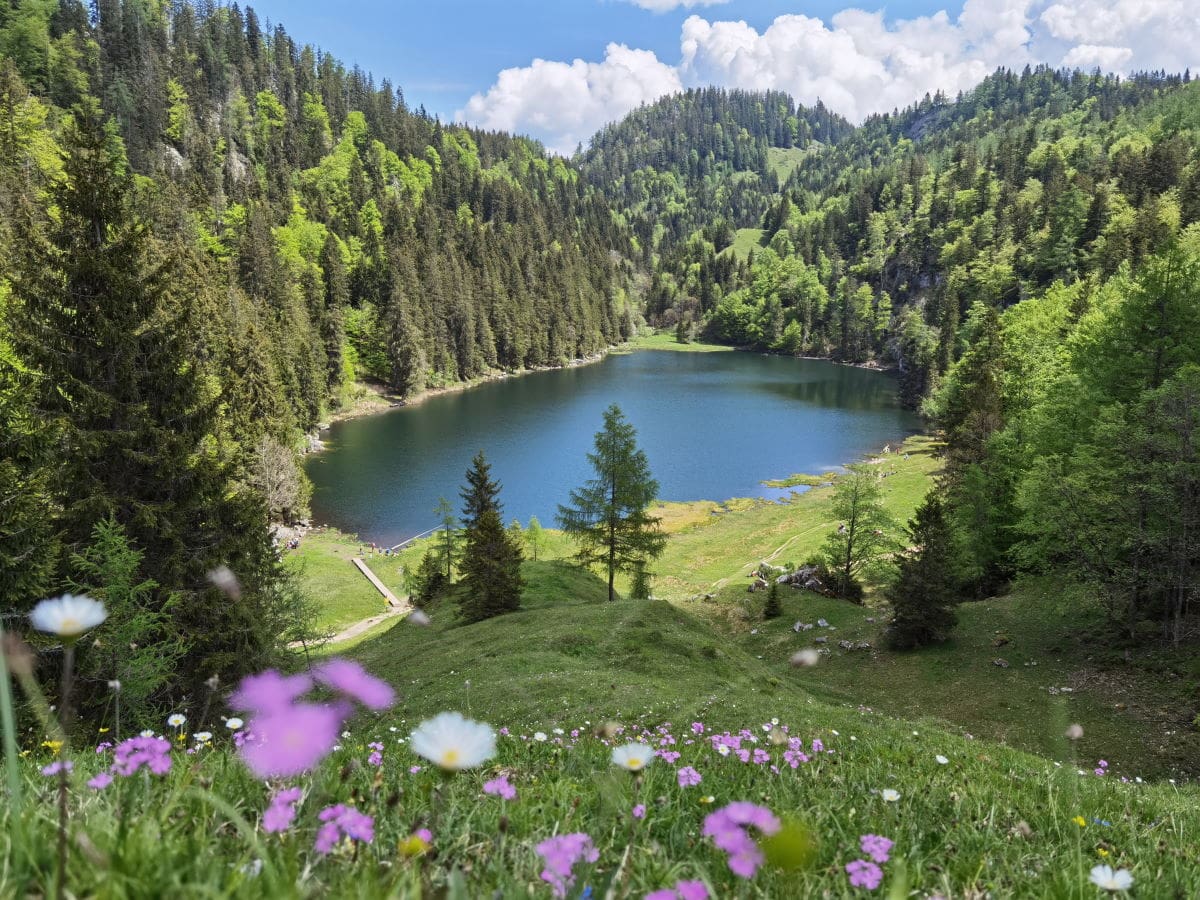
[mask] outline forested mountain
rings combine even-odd
[[[804,155],[761,220],[762,246],[749,267],[736,264],[715,232],[695,229],[677,251],[662,254],[648,299],[648,315],[663,325],[694,319],[715,339],[743,346],[899,366],[909,400],[921,400],[965,347],[972,306],[1002,308],[1061,281],[1112,276],[1124,262],[1134,265],[1169,244],[1179,229],[1200,218],[1200,164],[1196,161],[1198,93],[1185,76],[1147,75],[1132,79],[1040,69],[1018,73],[1000,71],[954,103],[939,96],[892,115],[873,117],[832,146]]]
[[[949,533],[930,538],[951,557],[940,562],[962,596],[989,596],[1018,575],[1045,572],[1080,588],[1081,614],[1096,606],[1126,639],[1185,639],[1200,598],[1200,89],[1189,77],[1152,72],[1129,79],[1041,68],[1018,73],[1001,70],[954,102],[938,95],[850,130],[830,122],[835,139],[789,160],[790,172],[773,198],[761,151],[794,133],[782,125],[786,101],[780,97],[706,91],[664,101],[603,132],[583,163],[586,172],[627,158],[646,173],[608,171],[609,188],[644,242],[650,235],[637,222],[649,209],[663,225],[653,237],[653,280],[645,302],[654,323],[748,348],[896,367],[908,402],[923,408],[948,439],[946,469],[934,501]],[[730,246],[732,225],[757,244],[742,258]],[[719,141],[731,120],[743,123],[745,146]],[[675,193],[660,201],[654,187],[659,171]],[[770,202],[757,222],[745,217],[764,199]],[[676,130],[708,149],[696,154]]]
[[[625,212],[647,264],[656,252],[667,252],[700,228],[724,245],[732,241],[732,230],[757,225],[790,168],[812,148],[839,141],[853,131],[849,123],[820,104],[810,109],[797,106],[789,95],[776,91],[762,93],[702,87],[646,105],[600,131],[577,161],[586,179]]]
[[[699,89],[662,100],[603,130],[574,161],[553,157],[529,139],[445,125],[407,105],[399,89],[263,25],[251,8],[160,0],[0,0],[0,592],[17,611],[63,583],[101,594],[115,611],[112,655],[140,654],[143,699],[262,667],[305,627],[305,609],[271,549],[266,524],[302,513],[306,487],[296,461],[302,438],[364,378],[405,393],[494,371],[560,364],[631,336],[642,318],[745,347],[897,367],[907,399],[928,411],[950,439],[943,509],[962,590],[982,597],[1018,573],[1056,568],[1097,592],[1130,636],[1157,629],[1178,639],[1200,584],[1196,416],[1200,354],[1200,90],[1187,76],[1145,75],[1130,80],[1045,69],[997,73],[956,102],[940,96],[854,127],[822,106],[799,108],[785,94]]]
[[[355,379],[377,379],[404,394],[502,369],[557,365],[629,337],[641,313],[624,289],[632,270],[630,236],[575,168],[528,139],[447,126],[406,104],[401,91],[290,37],[281,26],[267,30],[250,7],[151,0],[3,0],[0,4],[0,527],[0,593],[19,610],[64,581],[101,592],[119,558],[131,563],[121,577],[161,628],[158,645],[178,647],[190,678],[262,667],[296,614],[268,546],[266,523],[302,513],[306,487],[295,460],[302,436],[339,405]],[[226,564],[242,582],[240,602],[225,602],[206,576]]]

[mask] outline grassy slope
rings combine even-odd
[[[340,628],[385,611],[386,604],[382,596],[353,565],[350,560],[364,549],[357,540],[331,530],[320,530],[307,535],[297,551],[289,552],[285,558],[289,570],[298,574],[309,595],[319,603],[322,613],[316,624],[320,630]],[[369,559],[369,565],[376,566],[376,559]]]
[[[1007,597],[960,607],[961,626],[949,644],[911,655],[881,651],[882,615],[877,611],[792,591],[784,592],[785,616],[776,623],[759,623],[760,595],[747,594],[748,573],[759,560],[799,563],[815,552],[836,523],[828,510],[832,490],[821,488],[797,494],[787,505],[750,500],[662,504],[656,509],[672,539],[658,564],[654,591],[709,629],[689,641],[718,647],[739,646],[748,658],[764,657],[774,677],[802,684],[812,695],[835,703],[862,704],[897,717],[937,719],[945,725],[1063,760],[1067,751],[1059,738],[1068,721],[1084,724],[1086,735],[1077,751],[1087,757],[1104,757],[1128,773],[1144,775],[1194,771],[1200,756],[1200,736],[1187,727],[1186,683],[1167,693],[1168,679],[1102,666],[1091,650],[1067,637],[1073,624],[1068,610],[1028,590]],[[899,521],[909,517],[938,466],[931,440],[916,437],[877,466],[890,474],[882,481],[887,505]],[[799,618],[812,623],[822,616],[840,629],[829,636],[832,654],[819,669],[794,672],[785,665],[790,654],[816,637],[817,632],[793,633],[790,625]],[[574,597],[591,581],[564,581],[570,570],[539,564],[526,567],[530,591],[526,606],[538,611],[540,596]],[[401,565],[415,564],[427,545],[420,543],[398,558],[372,557],[372,567],[397,593],[402,590]],[[549,531],[540,555],[543,561],[569,557],[572,546],[560,533]],[[312,535],[308,552],[327,556],[339,549],[336,536]],[[845,652],[835,646],[840,638],[870,641],[877,650]],[[387,623],[352,644],[336,646],[338,652],[364,647],[396,623]],[[346,563],[340,564],[348,586],[368,583]],[[1011,664],[1007,670],[991,664],[999,656]],[[339,590],[329,585],[323,595],[336,599]],[[1006,647],[991,646],[1002,635],[1010,640]],[[1071,687],[1073,691],[1050,694],[1049,688]],[[544,611],[519,614],[536,621]]]
[[[759,250],[764,233],[763,229],[751,228],[737,229],[733,244],[721,253],[732,253],[740,260],[746,260],[751,250]]]
[[[1108,851],[1107,861],[1141,865],[1142,896],[1156,896],[1153,876],[1164,896],[1189,884],[1196,818],[1195,795],[1167,787],[1124,786],[996,744],[949,733],[933,723],[894,720],[866,708],[823,702],[820,681],[836,672],[836,660],[791,676],[774,649],[779,633],[764,634],[761,645],[718,637],[705,619],[663,601],[606,603],[600,579],[560,563],[539,562],[526,571],[537,587],[521,612],[475,625],[457,626],[452,607],[434,607],[428,630],[402,624],[358,647],[355,657],[402,688],[403,696],[395,713],[402,731],[428,714],[453,707],[521,734],[581,729],[612,719],[643,728],[670,721],[677,735],[696,719],[719,729],[748,727],[761,734],[758,724],[776,716],[808,741],[820,736],[838,755],[773,779],[765,770],[719,758],[706,748],[676,746],[705,777],[703,788],[722,802],[750,796],[805,821],[821,839],[816,865],[792,881],[774,874],[761,876],[750,896],[849,896],[840,865],[852,858],[857,833],[876,832],[894,837],[906,858],[911,886],[958,895],[1093,897],[1084,873]],[[612,866],[620,855],[622,829],[604,824],[628,789],[604,779],[604,750],[521,748],[502,756],[501,762],[522,788],[527,808],[513,814],[543,834],[549,817],[560,830],[584,830],[616,843],[601,855]],[[689,791],[676,788],[670,768],[659,763],[641,796],[659,798],[647,821],[649,846],[630,858],[630,877],[640,892],[678,877],[702,877],[731,890],[721,864],[693,837],[704,812]],[[892,786],[902,793],[901,805],[891,808],[872,792]],[[471,818],[476,829],[487,832],[491,812],[487,807]],[[1072,755],[1060,731],[1053,755]],[[938,767],[934,754],[948,755],[951,765]],[[1082,829],[1070,821],[1078,814],[1090,823]],[[1029,824],[1031,837],[1017,836],[1021,823]]]
[[[784,148],[770,147],[768,151],[768,164],[775,173],[780,184],[784,184],[795,170],[812,151],[808,149],[794,148]]]

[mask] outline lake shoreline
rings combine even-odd
[[[603,361],[610,355],[649,351],[684,352],[740,352],[800,360],[828,362],[836,365],[894,375],[899,371],[896,366],[886,366],[876,362],[855,363],[836,360],[828,356],[794,355],[755,350],[751,348],[698,342],[680,344],[667,332],[657,332],[612,346],[589,356],[571,359],[562,365],[533,367],[515,371],[495,370],[477,378],[452,384],[425,389],[411,397],[403,397],[379,383],[360,381],[355,384],[364,393],[349,406],[330,415],[327,421],[318,425],[314,432],[319,442],[319,435],[337,423],[385,413],[397,409],[419,405],[434,397],[466,391],[486,384],[536,373],[581,367]],[[309,450],[309,454],[323,452],[323,445]],[[666,336],[671,340],[658,340]]]

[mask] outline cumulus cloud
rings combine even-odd
[[[728,0],[624,0],[627,2],[647,10],[657,13],[663,13],[677,9],[690,9],[694,8],[721,5],[730,1]]]
[[[543,139],[552,150],[568,154],[606,123],[616,120],[641,104],[681,90],[683,86],[676,69],[659,61],[653,52],[633,49],[616,43],[607,45],[604,61],[597,63],[576,59],[570,63],[535,59],[530,66],[502,70],[494,85],[485,93],[474,95],[455,117],[484,128],[529,133]]]
[[[888,20],[885,13],[846,8],[825,21],[801,14],[781,15],[761,32],[743,21],[711,21],[694,13],[682,24],[679,62],[671,66],[652,53],[610,43],[603,62],[536,60],[528,67],[504,70],[488,92],[474,95],[457,118],[480,125],[536,134],[558,151],[568,152],[601,126],[641,104],[688,86],[712,84],[749,89],[784,90],[806,105],[819,100],[855,122],[872,113],[901,108],[938,89],[951,95],[969,89],[1001,65],[1015,68],[1038,63],[1121,72],[1152,69],[1179,71],[1200,64],[1200,18],[1195,11],[1196,0],[967,0],[956,18],[945,11],[910,19]],[[704,0],[628,0],[648,9],[664,9],[696,4]]]

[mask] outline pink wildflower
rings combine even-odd
[[[594,864],[599,858],[599,854],[590,837],[584,833],[573,833],[556,836],[540,843],[536,847],[536,852],[544,858],[545,867],[539,876],[549,884],[555,897],[563,899],[574,883],[573,869],[575,865],[581,861]]]
[[[646,895],[645,900],[708,900],[709,896],[707,888],[702,881],[695,880],[691,881],[679,881],[674,888],[665,888]]]
[[[370,709],[378,711],[385,709],[392,705],[395,699],[395,692],[387,683],[371,675],[357,662],[340,658],[331,660],[316,668],[313,674],[317,681],[357,701]]]
[[[256,737],[255,741],[246,743],[240,750],[243,760],[253,773],[260,778],[289,777],[308,771],[332,750],[337,741],[342,718],[340,711],[329,707],[312,704],[297,704],[290,708],[281,708],[252,720],[250,726]]]
[[[646,808],[644,804],[637,804],[632,809],[632,816],[636,819],[643,819],[646,813]]]
[[[332,851],[342,837],[367,843],[372,843],[374,836],[373,819],[351,807],[339,804],[325,808],[317,817],[324,823],[318,831],[314,849],[324,855]]]
[[[869,856],[876,863],[883,864],[889,861],[891,848],[895,845],[893,841],[885,837],[872,834],[861,835],[860,842],[862,852]]]
[[[246,676],[228,702],[232,707],[241,710],[248,710],[264,715],[285,711],[300,697],[309,691],[313,685],[309,676],[303,674],[284,676],[274,670],[268,670],[259,674]]]
[[[115,773],[126,777],[131,776],[144,766],[152,773],[158,775],[164,775],[171,769],[170,744],[167,740],[156,737],[139,737],[124,740],[114,749],[114,761],[112,769]]]
[[[748,828],[753,827],[763,835],[772,835],[781,828],[780,822],[769,809],[747,802],[735,802],[708,815],[704,821],[703,836],[712,837],[716,846],[729,854],[728,865],[733,872],[743,878],[751,878],[765,859],[764,855],[750,835]]]
[[[872,862],[861,860],[856,860],[845,865],[845,869],[848,874],[851,886],[865,888],[869,890],[875,890],[882,883],[883,873],[879,866]]]
[[[71,773],[73,770],[73,762],[69,760],[59,760],[49,764],[40,770],[42,775],[47,777],[58,775],[61,773]]]
[[[268,833],[275,833],[285,831],[289,828],[296,815],[295,805],[302,798],[302,790],[298,788],[290,788],[278,792],[271,799],[270,804],[263,817],[263,830]]]
[[[655,753],[666,762],[672,764],[680,758],[681,754],[677,751],[663,750],[659,750]]]
[[[383,761],[382,752],[384,748],[384,744],[377,742],[372,742],[367,745],[372,751],[368,758],[368,763],[373,766],[377,767],[381,766]]]
[[[703,734],[705,727],[703,723],[697,722],[693,722],[691,726],[692,732],[697,735]]]
[[[819,739],[814,739],[812,742],[812,751],[814,754],[824,752],[824,746],[823,742]]]
[[[702,777],[694,767],[689,766],[679,769],[677,775],[679,787],[688,787],[697,785],[701,783]]]
[[[517,794],[514,786],[508,781],[506,776],[502,775],[484,783],[483,790],[485,794],[498,796],[505,800],[511,801],[516,799]]]

